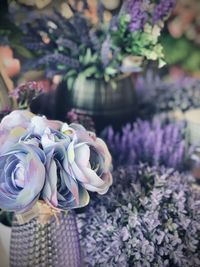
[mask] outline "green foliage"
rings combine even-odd
[[[166,60],[167,63],[173,65],[178,65],[182,67],[185,71],[193,72],[198,71],[200,70],[200,55],[199,46],[190,41],[184,37],[177,39],[175,39],[168,35],[164,35],[166,36],[163,36],[161,41],[164,48],[164,52]]]
[[[160,29],[157,25],[153,27],[149,24],[146,24],[144,30],[140,30],[133,32],[132,32],[128,30],[128,26],[130,21],[130,16],[126,15],[122,16],[121,16],[118,30],[112,33],[113,41],[114,45],[117,46],[122,47],[122,52],[124,55],[131,54],[131,55],[144,57],[148,60],[160,60],[161,64],[164,62],[164,57],[163,50],[161,44],[158,43],[158,37],[160,33]]]

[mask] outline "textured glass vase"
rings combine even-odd
[[[41,224],[35,219],[33,219],[27,223],[23,224],[19,224],[17,219],[18,218],[14,217],[12,228],[10,250],[10,267],[28,267],[26,266],[34,267],[81,267],[81,258],[79,238],[76,221],[75,214],[76,213],[70,212],[66,214],[62,212],[57,215],[56,219],[53,215],[45,225]]]

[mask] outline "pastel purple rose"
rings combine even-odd
[[[56,209],[65,210],[82,207],[87,205],[89,201],[89,196],[88,191],[96,192],[100,194],[105,194],[112,183],[111,166],[111,156],[105,143],[93,133],[89,132],[82,126],[78,124],[73,124],[69,125],[58,121],[52,121],[43,116],[37,116],[27,111],[14,111],[3,119],[0,125],[0,140],[1,144],[0,151],[0,208],[21,213],[30,209],[35,203],[39,199],[46,201],[50,206]]]
[[[49,127],[58,130],[61,128],[63,123],[59,121],[53,120],[49,120],[44,116],[37,116],[27,110],[15,110],[3,118],[0,124],[0,131],[5,130],[10,131],[14,129],[19,127],[27,130],[28,129],[34,129],[35,133],[40,133],[47,127]]]
[[[100,194],[106,193],[112,183],[112,176],[110,172],[111,164],[111,157],[104,142],[99,139],[94,140],[94,136],[91,137],[87,131],[81,125],[68,126],[66,123],[63,129],[62,128],[64,138],[56,139],[54,134],[53,134],[48,130],[43,136],[41,142],[47,159],[46,170],[46,182],[42,193],[42,197],[47,203],[55,208],[66,210],[86,206],[89,201],[89,195],[87,191],[97,192]],[[76,126],[79,130],[77,136]],[[82,135],[83,141],[79,140]]]
[[[35,115],[27,110],[15,110],[3,118],[0,124],[0,130],[11,130],[17,127],[21,127],[25,129],[27,129],[30,123],[32,117],[33,118],[34,116]]]
[[[28,111],[26,111],[17,110],[12,112],[8,115],[3,118],[0,124],[0,145],[1,143],[0,150],[0,154],[4,153],[7,149],[11,147],[12,145],[17,143],[22,135],[26,132],[26,130],[30,123],[31,119],[31,118],[35,115]]]
[[[44,116],[37,116],[30,112],[26,110],[15,110],[8,115],[3,118],[0,124],[0,143],[1,145],[0,150],[0,154],[5,153],[12,145],[17,143],[19,141],[21,137],[27,133],[27,131],[31,131],[35,133],[35,134],[39,134],[41,135],[47,127],[50,127],[54,129],[59,129],[61,128],[63,123],[59,121],[49,120]]]
[[[41,135],[43,134],[46,128],[50,128],[56,130],[60,130],[63,124],[62,122],[54,120],[49,120],[44,116],[35,116],[31,119],[30,123],[29,128],[33,133]]]
[[[105,142],[101,139],[96,137],[95,133],[86,130],[82,125],[73,123],[68,126],[67,124],[63,124],[61,131],[66,132],[68,127],[74,130],[76,138],[76,143],[79,144],[78,148],[76,151],[76,159],[81,173],[80,177],[84,177],[84,181],[81,181],[86,189],[90,191],[97,192],[100,194],[105,194],[108,190],[112,183],[112,177],[111,173],[112,163],[112,158],[110,153]]]
[[[24,212],[30,209],[35,203],[38,200],[45,181],[45,157],[44,153],[40,148],[36,146],[20,143],[15,145],[9,150],[4,154],[0,155],[0,208],[3,209],[20,213]]]

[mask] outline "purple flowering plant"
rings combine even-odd
[[[29,210],[39,201],[46,203],[50,207],[58,211],[72,209],[86,206],[90,199],[88,191],[97,192],[100,194],[105,194],[112,183],[112,176],[110,172],[111,164],[111,156],[106,145],[102,139],[96,137],[94,133],[86,131],[84,127],[78,124],[68,124],[57,121],[48,120],[46,117],[36,116],[30,112],[25,110],[17,110],[4,117],[0,124],[0,168],[1,172],[0,179],[0,208],[4,210],[11,211],[18,213],[23,213]]]
[[[72,88],[74,80],[79,75],[85,78],[103,79],[109,81],[116,77],[125,73],[131,73],[140,71],[145,61],[150,60],[158,61],[161,67],[164,63],[164,57],[159,39],[160,33],[166,19],[172,10],[175,4],[175,0],[166,1],[160,0],[156,1],[152,0],[128,0],[123,2],[120,10],[109,22],[102,19],[103,15],[102,4],[100,9],[98,22],[94,24],[85,14],[85,10],[77,10],[71,6],[72,14],[71,18],[64,18],[60,13],[56,11],[50,16],[39,16],[33,13],[20,24],[25,36],[22,43],[34,54],[34,58],[30,60],[26,68],[36,68],[40,67],[44,69],[48,78],[58,73],[67,80],[68,87]],[[85,9],[89,8],[86,4]]]
[[[11,97],[13,97],[16,101],[19,109],[28,109],[32,101],[33,100],[42,93],[44,92],[44,88],[43,87],[39,82],[31,81],[32,82],[28,82],[17,87],[11,92]]]
[[[139,107],[140,117],[151,118],[157,114],[161,114],[179,111],[186,112],[191,109],[198,109],[200,106],[200,80],[195,78],[189,77],[182,77],[174,81],[168,81],[162,80],[160,76],[154,74],[152,70],[148,70],[145,75],[138,78],[136,85],[136,91],[138,102]]]
[[[115,164],[131,164],[147,163],[151,166],[162,166],[173,168],[177,170],[182,170],[187,167],[187,162],[193,151],[193,148],[189,146],[188,142],[185,135],[186,135],[185,126],[183,122],[178,124],[172,123],[167,124],[157,118],[151,122],[143,120],[138,120],[131,125],[130,123],[126,125],[122,128],[121,132],[116,132],[110,127],[106,129],[103,133],[104,138],[112,154]]]
[[[79,214],[79,227],[81,235],[81,241],[85,254],[85,266],[90,267],[94,266],[105,267],[103,266],[116,267],[122,266],[151,267],[196,267],[200,266],[200,199],[199,189],[195,188],[193,178],[186,174],[181,174],[170,169],[162,167],[150,167],[146,165],[119,166],[113,173],[113,185],[111,189],[103,199],[97,196],[92,201],[85,214]]]

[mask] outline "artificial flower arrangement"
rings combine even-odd
[[[146,61],[151,60],[158,61],[161,67],[164,63],[164,57],[159,39],[160,33],[163,26],[163,22],[168,16],[175,4],[175,0],[166,1],[128,0],[123,3],[118,14],[109,21],[103,20],[103,6],[97,7],[98,21],[94,24],[86,14],[87,4],[84,5],[84,9],[78,11],[71,5],[72,15],[70,18],[66,18],[56,11],[50,16],[39,16],[34,14],[25,19],[21,25],[25,36],[22,43],[36,56],[24,67],[28,69],[33,68],[43,67],[48,77],[52,78],[53,75],[59,74],[67,80],[68,86],[71,89],[78,74],[85,78],[102,79],[106,81],[111,81],[118,76],[140,71]]]
[[[0,168],[1,172],[0,183],[0,209],[8,211],[12,211],[15,213],[13,219],[10,246],[10,267],[33,266],[63,266],[78,267],[82,266],[81,259],[80,245],[74,209],[86,206],[89,202],[90,197],[88,191],[105,194],[112,183],[111,166],[111,156],[104,141],[91,132],[88,132],[82,125],[74,123],[70,125],[57,121],[49,120],[45,117],[37,116],[26,110],[16,110],[5,116],[0,124]]]
[[[61,122],[48,120],[44,117],[36,116],[29,111],[17,110],[4,117],[0,125],[0,141],[1,145],[0,152],[0,167],[1,171],[0,184],[0,208],[4,210],[11,211],[18,213],[24,213],[32,209],[36,203],[46,203],[51,209],[56,211],[69,210],[86,206],[89,201],[89,196],[88,191],[97,192],[100,194],[105,194],[112,183],[112,177],[110,172],[111,164],[111,156],[103,140],[96,138],[95,134],[89,132],[82,126],[78,124],[73,124],[69,125]]]

